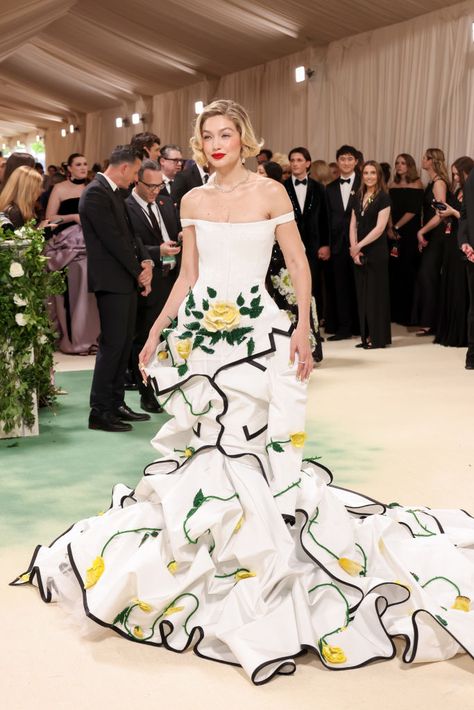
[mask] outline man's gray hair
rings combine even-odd
[[[161,171],[161,169],[157,162],[150,159],[145,159],[142,163],[139,169],[138,174],[138,180],[142,180],[145,170]]]

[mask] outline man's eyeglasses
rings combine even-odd
[[[163,158],[161,159],[167,160],[171,162],[173,162],[177,164],[183,164],[187,161],[184,159],[172,158],[168,158],[164,156],[160,156]]]
[[[164,187],[165,183],[163,181],[159,184],[151,184],[147,183],[142,180],[139,180],[139,182],[149,189],[155,191],[159,191]]]

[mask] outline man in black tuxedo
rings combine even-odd
[[[320,263],[328,260],[330,256],[329,241],[328,214],[325,190],[322,184],[308,176],[308,171],[311,165],[311,157],[309,151],[303,147],[292,148],[289,154],[291,177],[286,180],[284,184],[292,203],[296,221],[306,252],[311,272],[312,282],[312,291],[316,300],[319,317],[323,312],[323,294]]]
[[[136,134],[132,137],[130,145],[138,154],[141,160],[148,159],[156,161],[158,160],[160,153],[160,138],[155,134],[151,132],[143,132]]]
[[[173,196],[173,191],[174,181],[176,177],[182,170],[185,162],[180,147],[175,144],[167,144],[161,148],[158,162],[162,175],[164,185],[159,194],[167,197]]]
[[[153,263],[141,241],[135,237],[121,192],[135,179],[140,165],[140,160],[136,152],[129,145],[116,147],[112,153],[109,165],[104,173],[98,173],[82,194],[79,205],[79,211],[87,250],[89,290],[95,293],[99,313],[101,330],[90,396],[90,407],[89,428],[115,432],[128,431],[133,427],[128,422],[149,419],[148,415],[133,412],[124,402],[124,378],[134,334],[138,288],[142,289],[142,298],[150,293]]]
[[[467,265],[466,263],[470,303],[469,305],[467,330],[468,342],[468,347],[465,365],[466,369],[474,370],[474,170],[471,170],[463,189],[463,201],[461,211],[461,215],[458,232],[458,242],[461,249],[465,255],[467,260]]]
[[[163,176],[157,163],[150,160],[144,160],[138,172],[138,180],[131,194],[126,201],[127,207],[135,234],[146,246],[155,264],[151,294],[138,301],[136,330],[132,350],[131,366],[141,397],[141,408],[148,412],[158,412],[162,411],[150,385],[145,385],[140,375],[138,365],[138,356],[146,341],[151,327],[166,303],[176,279],[179,266],[178,262],[180,231],[180,227],[173,201],[170,196],[158,194],[163,187]]]
[[[358,318],[353,266],[353,261],[350,256],[349,230],[353,204],[360,186],[360,175],[357,170],[358,162],[358,152],[353,146],[343,145],[337,150],[336,159],[340,176],[326,187],[329,214],[331,259],[334,281],[334,292],[336,323],[335,334],[329,337],[328,341],[335,341],[348,339],[359,332]]]
[[[207,182],[209,175],[203,168],[195,163],[193,163],[190,168],[187,168],[177,174],[173,182],[172,195],[173,198],[178,210],[179,210],[182,197],[193,188],[201,186]]]

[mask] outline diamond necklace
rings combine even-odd
[[[233,192],[236,188],[243,184],[247,182],[250,176],[250,171],[246,169],[246,177],[241,180],[234,185],[227,189],[223,186],[219,185],[215,179],[213,182],[213,186],[220,191],[224,193],[229,193]]]

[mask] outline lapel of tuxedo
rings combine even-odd
[[[314,190],[313,185],[313,181],[308,176],[308,180],[305,200],[303,212],[304,216],[310,210],[312,203]]]
[[[127,202],[128,209],[145,225],[148,231],[154,242],[156,242],[157,237],[147,216],[141,207],[132,195]]]
[[[288,194],[292,203],[293,209],[295,213],[296,219],[301,218],[302,214],[298,199],[297,197],[292,178],[291,177],[287,179],[285,184]]]
[[[351,191],[345,212],[346,215],[352,212],[354,199],[360,187],[360,178],[357,172],[351,189]]]

